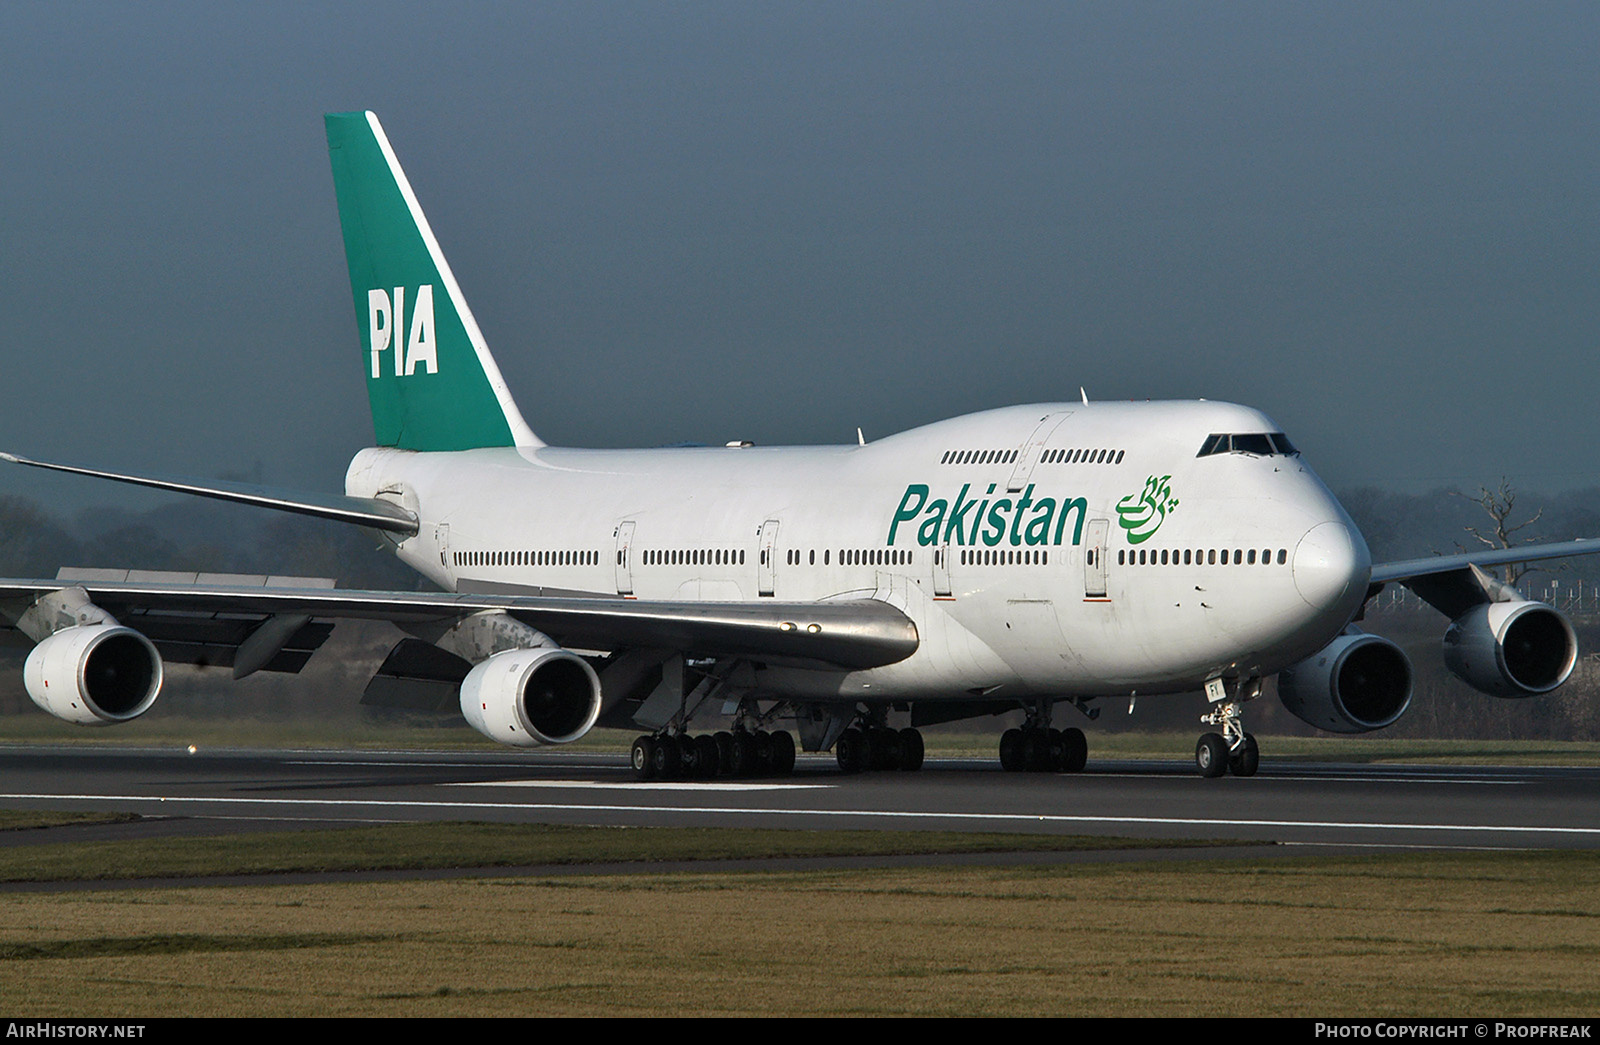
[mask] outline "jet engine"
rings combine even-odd
[[[1451,623],[1443,639],[1444,660],[1451,672],[1479,691],[1502,698],[1521,698],[1550,692],[1567,680],[1575,665],[1578,651],[1575,631],[1563,614],[1548,605],[1529,601],[1489,602],[1477,605]]]
[[[601,685],[595,672],[584,659],[557,646],[505,650],[476,665],[467,675],[460,688],[460,707],[469,724],[488,738],[510,746],[525,747],[566,743],[579,739],[596,723],[601,707]]]
[[[1280,672],[1277,687],[1281,701],[1291,713],[1315,727],[1335,733],[1361,733],[1383,728],[1399,719],[1408,706],[1412,691],[1412,668],[1403,651],[1389,640],[1352,629],[1341,635],[1318,653]]]
[[[55,717],[81,725],[108,725],[137,718],[153,705],[163,680],[162,662],[153,644],[142,634],[112,622],[64,628],[38,642],[25,661],[24,684],[34,703]]]

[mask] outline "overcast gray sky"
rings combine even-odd
[[[370,107],[379,114],[530,425],[550,443],[648,446],[679,441],[844,442],[1006,403],[1077,398],[1212,398],[1250,403],[1274,415],[1334,486],[1378,482],[1410,488],[1511,478],[1529,490],[1593,484],[1600,469],[1600,204],[1600,6],[1593,3],[869,4],[865,3],[151,4],[0,5],[0,363],[0,447],[80,463],[201,475],[253,469],[276,484],[337,489],[349,457],[372,438],[321,113]],[[127,501],[134,494],[13,469],[0,472],[0,491],[87,502]]]

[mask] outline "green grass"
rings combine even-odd
[[[641,873],[629,875],[12,894],[0,906],[0,992],[9,1010],[35,1017],[596,1015],[1073,1016],[1512,1017],[1591,1018],[1600,1005],[1600,861],[1592,853],[1447,854],[1113,865],[939,867],[858,871]]]
[[[227,876],[301,872],[483,868],[552,864],[713,860],[750,858],[1046,851],[1225,844],[1026,834],[939,832],[739,830],[712,828],[645,828],[475,823],[435,823],[174,838],[158,838],[13,846],[0,849],[0,882]]]
[[[0,831],[19,831],[62,826],[106,824],[127,822],[139,819],[138,814],[110,812],[79,812],[4,810],[0,808]]]

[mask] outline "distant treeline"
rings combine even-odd
[[[30,499],[0,494],[0,577],[52,578],[61,566],[333,577],[343,588],[418,590],[421,578],[384,550],[381,540],[355,527],[191,498],[139,513],[115,508],[87,508],[69,522],[53,515]]]

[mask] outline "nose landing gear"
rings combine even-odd
[[[1203,723],[1222,727],[1222,733],[1208,732],[1199,737],[1195,753],[1196,768],[1202,777],[1215,778],[1228,773],[1241,777],[1254,776],[1259,766],[1259,748],[1254,737],[1242,729],[1242,707],[1246,702],[1259,696],[1261,691],[1261,678],[1253,677],[1246,680],[1215,679],[1207,683],[1206,693],[1216,706],[1199,720]]]

